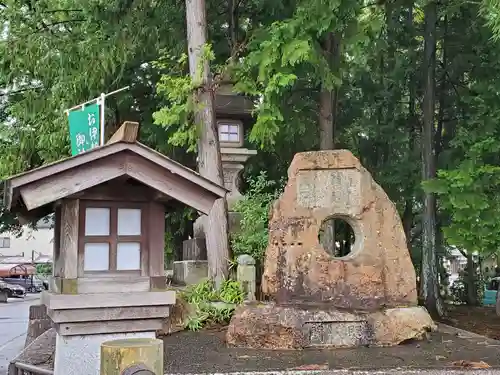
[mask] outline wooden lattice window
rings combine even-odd
[[[84,273],[105,272],[140,272],[141,266],[142,252],[145,251],[146,239],[145,233],[146,205],[138,203],[126,203],[95,201],[82,201],[80,208],[80,222],[79,251],[83,256],[84,263],[83,267]]]

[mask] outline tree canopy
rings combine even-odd
[[[449,246],[456,246],[464,252],[495,253],[499,252],[500,228],[495,216],[500,207],[497,191],[500,184],[500,64],[500,1],[491,0],[475,3],[453,0],[438,3],[427,0],[346,1],[334,0],[224,0],[207,2],[209,44],[206,58],[210,59],[215,85],[229,78],[239,92],[255,99],[255,122],[245,141],[260,153],[249,161],[244,173],[245,178],[257,177],[263,170],[271,181],[281,181],[295,152],[318,149],[325,134],[331,134],[333,147],[351,149],[385,189],[399,209],[415,265],[420,268],[424,214],[424,194],[436,195],[435,249],[441,258]],[[0,18],[3,28],[0,50],[1,113],[0,138],[0,174],[2,178],[70,155],[66,108],[130,84],[130,90],[108,101],[107,122],[110,132],[124,120],[139,120],[142,142],[194,168],[196,135],[190,102],[192,86],[187,65],[186,19],[183,1],[129,0],[5,0],[0,5]],[[434,160],[430,173],[422,177],[422,160]],[[177,229],[185,227],[186,214],[181,221],[169,220]],[[322,120],[326,115],[333,133],[325,133]],[[425,137],[424,124],[430,125],[431,137]]]

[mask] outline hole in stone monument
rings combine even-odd
[[[334,257],[342,257],[348,255],[354,246],[355,240],[354,230],[348,222],[338,217],[330,217],[322,221],[318,235],[319,242],[323,247],[327,253]]]

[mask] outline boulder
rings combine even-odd
[[[295,155],[288,172],[288,182],[282,196],[274,203],[269,224],[269,241],[265,256],[265,264],[262,282],[263,293],[279,303],[287,303],[291,301],[318,301],[340,308],[371,310],[382,307],[417,306],[416,275],[406,243],[406,239],[398,212],[382,188],[375,182],[370,174],[348,150],[331,151],[307,152]],[[352,226],[356,240],[350,254],[341,258],[335,258],[328,254],[319,242],[318,235],[322,222],[329,218],[341,218]]]
[[[395,308],[376,312],[349,312],[325,307],[321,309],[304,306],[283,306],[272,304],[257,304],[242,306],[236,310],[227,332],[226,339],[229,346],[262,349],[282,350],[312,348],[334,348],[368,346],[393,346],[408,340],[425,338],[428,332],[435,330],[436,326],[425,309],[421,307]]]

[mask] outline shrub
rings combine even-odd
[[[261,172],[257,177],[253,178],[248,181],[249,188],[241,200],[235,204],[234,211],[241,213],[240,231],[232,235],[231,240],[232,249],[234,257],[243,254],[251,255],[256,260],[258,264],[263,260],[268,241],[268,228],[269,214],[272,203],[281,193],[283,184],[272,180],[268,180],[265,172]]]
[[[232,316],[237,305],[242,303],[244,299],[244,294],[243,290],[238,282],[230,279],[223,282],[220,289],[216,290],[213,284],[210,280],[206,280],[192,286],[182,293],[181,297],[186,301],[194,306],[194,312],[189,318],[186,323],[186,328],[195,331],[200,329],[207,325],[214,324],[223,324],[228,323]],[[222,306],[218,306],[215,302],[219,302],[222,301]]]

